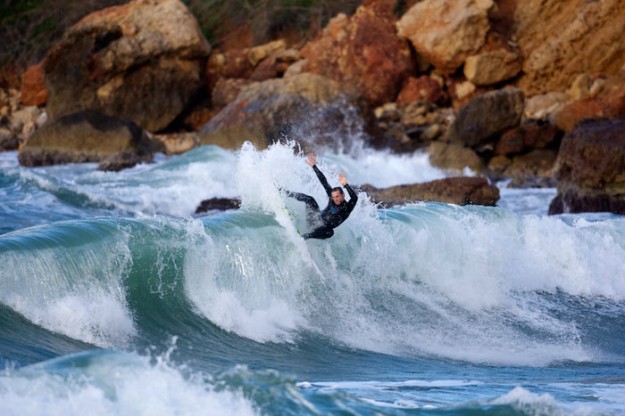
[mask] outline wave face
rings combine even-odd
[[[455,407],[480,414],[499,411],[526,414],[571,414],[591,407],[590,414],[625,411],[625,353],[625,220],[615,216],[545,216],[518,214],[506,208],[462,207],[432,203],[412,204],[391,209],[376,207],[363,192],[353,213],[330,240],[302,240],[304,207],[280,193],[279,188],[305,192],[324,202],[323,188],[292,145],[277,145],[261,153],[248,144],[235,154],[211,147],[119,175],[106,175],[84,166],[66,167],[47,174],[42,170],[27,173],[5,161],[2,179],[16,193],[49,196],[43,206],[9,196],[1,214],[8,218],[22,204],[33,217],[49,207],[61,207],[48,223],[29,216],[0,237],[0,355],[7,369],[0,379],[0,405],[13,414],[32,408],[31,414],[42,414],[44,403],[54,404],[48,414],[71,413],[73,403],[94,404],[94,413],[146,413],[131,401],[145,386],[157,411],[191,413],[207,407],[223,414],[356,412],[392,414]],[[241,196],[242,209],[200,217],[189,216],[197,200],[211,193]],[[344,159],[327,159],[320,166],[332,184]],[[549,380],[537,391],[511,380]],[[367,174],[354,167],[346,174],[357,183]],[[216,185],[202,195],[197,181]],[[374,166],[389,156],[366,156]],[[83,168],[74,184],[67,178]],[[436,177],[441,173],[433,169],[422,174]],[[582,397],[604,397],[593,404]],[[202,169],[211,164],[216,175]]]

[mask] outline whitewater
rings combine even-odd
[[[219,415],[337,414],[378,415],[625,415],[625,218],[609,214],[546,215],[556,189],[510,189],[500,182],[502,197],[497,207],[465,206],[419,202],[391,207],[374,203],[357,185],[382,187],[439,179],[455,174],[432,167],[426,154],[401,155],[365,149],[319,149],[319,166],[334,187],[342,170],[360,195],[356,209],[329,240],[303,240],[299,235],[305,228],[303,204],[284,197],[279,188],[305,192],[323,204],[327,197],[300,149],[290,141],[260,151],[248,142],[235,151],[207,145],[178,156],[159,155],[156,161],[119,172],[100,172],[95,164],[21,168],[14,151],[0,155],[0,415],[214,414]],[[202,200],[216,197],[241,198],[241,209],[193,214]]]

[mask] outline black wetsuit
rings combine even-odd
[[[306,194],[294,192],[286,192],[287,196],[292,197],[306,204],[308,224],[314,229],[312,231],[303,235],[305,239],[311,238],[324,239],[332,237],[334,233],[333,229],[337,227],[347,219],[357,203],[358,197],[352,188],[347,183],[344,187],[350,195],[350,200],[337,205],[333,201],[331,197],[332,189],[321,171],[314,164],[313,169],[324,188],[329,198],[329,202],[322,211],[314,198]]]

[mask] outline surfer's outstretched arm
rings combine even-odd
[[[332,187],[329,185],[327,180],[324,174],[317,168],[316,163],[316,155],[311,153],[307,158],[307,164],[312,167],[316,174],[320,182],[324,188],[328,196],[331,196],[332,191]]]

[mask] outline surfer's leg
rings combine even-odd
[[[332,237],[334,233],[332,228],[331,227],[323,226],[325,227],[321,227],[317,228],[311,232],[303,235],[301,236],[305,239],[311,239],[309,238],[318,239],[326,239]]]
[[[312,197],[308,195],[302,193],[287,191],[285,191],[285,195],[292,198],[305,203],[307,207],[313,210],[318,211],[320,209],[315,199]]]
[[[286,195],[297,200],[305,203],[306,209],[306,216],[307,222],[309,227],[317,227],[323,223],[321,217],[321,213],[318,204],[314,198],[308,195],[301,193],[286,191],[285,192]]]

